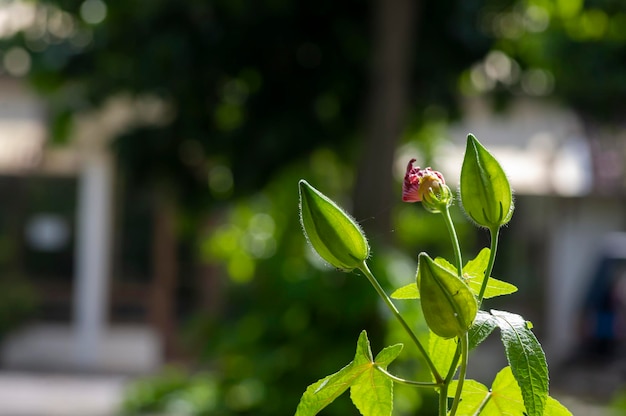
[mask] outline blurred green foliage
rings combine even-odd
[[[299,230],[297,177],[306,177],[341,200],[351,184],[349,168],[327,149],[320,149],[308,158],[288,168],[265,188],[223,211],[217,228],[205,236],[198,253],[204,262],[214,265],[227,281],[220,296],[225,307],[217,314],[199,313],[188,322],[184,334],[188,346],[200,356],[200,366],[211,373],[215,388],[219,391],[217,403],[209,404],[212,415],[285,415],[293,412],[305,387],[354,355],[354,344],[361,330],[366,328],[380,339],[383,332],[374,293],[366,281],[355,274],[339,272],[328,267],[309,248]],[[165,411],[171,400],[177,400],[203,376],[193,376],[187,381],[180,375],[171,377],[166,372],[162,377],[139,383],[140,391],[149,390],[151,394],[138,394],[136,386],[130,389],[127,396],[128,410],[147,411],[156,406]],[[350,414],[351,405],[347,402],[336,406],[331,414]],[[193,414],[206,414],[208,407]]]
[[[508,2],[505,7],[491,9],[483,15],[480,23],[482,32],[496,40],[492,51],[483,61],[466,70],[464,78],[466,87],[473,83],[472,89],[489,93],[506,100],[521,94],[532,96],[551,96],[579,112],[587,119],[603,122],[613,122],[621,120],[626,92],[626,78],[623,73],[622,64],[626,58],[626,2],[611,0],[517,0]]]

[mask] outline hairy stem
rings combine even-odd
[[[489,278],[493,269],[494,264],[497,250],[499,234],[499,227],[494,227],[490,229],[490,255],[482,284],[479,293],[478,298],[479,308],[480,308],[487,286]]]
[[[423,356],[437,384],[442,384],[443,380],[429,355],[417,337],[414,332],[401,315],[390,298],[383,289],[368,267],[365,260],[360,267],[360,269],[365,275],[379,295],[415,344],[420,352]]]
[[[459,337],[460,341],[461,349],[461,365],[459,375],[458,382],[453,402],[450,413],[450,416],[455,416],[459,404],[467,370],[468,359],[469,349],[468,334],[467,332],[461,337]]]
[[[444,211],[441,212],[445,223],[448,230],[453,247],[454,250],[455,260],[459,278],[463,279],[462,268],[463,266],[461,253],[460,246],[457,234],[450,214],[449,207],[446,207]]]

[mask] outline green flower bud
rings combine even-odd
[[[461,172],[460,185],[460,195],[463,208],[470,218],[479,225],[490,229],[504,226],[510,219],[514,210],[511,188],[507,177],[499,163],[478,141],[471,133],[467,139],[467,145]]]
[[[439,265],[425,253],[420,253],[418,260],[417,284],[419,289],[422,309],[425,319],[430,329],[437,335],[443,338],[450,338],[463,335],[468,331],[476,316],[478,309],[477,300],[466,283],[449,270]]]
[[[304,180],[300,180],[299,184],[300,204],[300,217],[306,238],[321,258],[336,268],[348,271],[360,266],[369,257],[369,245],[361,229],[354,220],[331,200]]]

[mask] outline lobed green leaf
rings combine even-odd
[[[314,416],[331,403],[349,388],[352,401],[359,410],[363,416],[390,416],[392,411],[393,397],[393,385],[392,381],[376,369],[377,366],[385,369],[399,354],[402,349],[402,344],[397,344],[383,349],[374,360],[366,332],[362,331],[357,342],[357,347],[355,356],[352,362],[337,372],[318,381],[307,388],[300,401],[296,410],[296,416]]]
[[[396,359],[402,349],[401,343],[385,348],[378,354],[370,370],[366,371],[354,382],[350,388],[350,396],[352,401],[363,416],[382,416],[391,415],[393,406],[393,384],[392,380],[374,368],[374,364],[386,370],[387,365]]]
[[[474,294],[478,296],[489,260],[490,248],[483,248],[479,253],[475,259],[469,261],[463,268],[463,276],[466,283]],[[484,294],[484,298],[492,298],[498,296],[507,295],[518,291],[517,287],[509,283],[490,277]],[[416,283],[411,283],[395,290],[391,295],[392,298],[401,300],[414,299],[419,299],[420,295],[418,287]],[[452,273],[456,275],[457,271],[456,267],[446,260],[440,257],[436,257],[434,262]]]
[[[490,248],[483,248],[474,259],[468,262],[463,269],[463,275],[470,289],[477,295],[479,294],[485,275],[486,267],[487,269],[490,253]],[[517,287],[509,283],[490,277],[483,297],[486,299],[513,293],[517,291]]]
[[[447,374],[452,363],[458,344],[457,338],[443,338],[430,331],[429,335],[428,352],[429,355],[438,372],[443,375]],[[458,369],[458,362],[457,367]]]
[[[461,402],[459,404],[457,412],[458,415],[477,415],[485,401],[489,399],[491,394],[488,388],[475,380],[467,379],[464,382],[461,398]],[[449,397],[453,398],[457,388],[458,380],[453,380],[450,384],[448,392]]]

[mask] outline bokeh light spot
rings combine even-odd
[[[224,198],[228,197],[232,194],[234,183],[232,172],[230,168],[224,165],[217,165],[210,169],[208,176],[208,186],[213,196],[217,198]]]
[[[107,12],[107,6],[103,1],[99,0],[87,0],[82,3],[80,10],[80,16],[86,23],[95,25],[102,22],[106,18]]]
[[[24,49],[20,47],[13,47],[7,51],[4,55],[3,60],[3,64],[7,72],[11,75],[18,77],[26,75],[29,71],[31,67],[31,58],[29,53]]]

